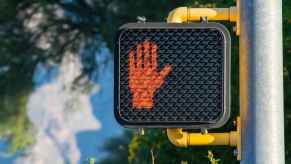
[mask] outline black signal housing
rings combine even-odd
[[[228,121],[230,114],[230,63],[231,59],[230,54],[231,40],[228,30],[222,25],[218,23],[206,22],[208,23],[129,23],[121,26],[117,36],[114,60],[114,113],[117,120],[120,124],[126,127],[137,128],[192,128],[196,129],[205,128],[217,128],[222,126]],[[157,71],[161,71],[168,63],[172,66],[172,70],[166,78],[164,83],[155,92],[153,98],[153,107],[150,109],[136,109],[133,105],[133,92],[129,83],[129,53],[133,51],[137,53],[135,47],[145,41],[149,41],[158,45],[157,54]]]

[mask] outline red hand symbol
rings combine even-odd
[[[132,93],[132,104],[134,108],[141,109],[143,108],[150,109],[153,107],[153,98],[156,90],[160,88],[163,83],[164,83],[165,79],[172,69],[171,65],[167,64],[160,72],[157,72],[157,45],[154,43],[148,41],[144,41],[143,43],[137,45],[137,49],[136,54],[133,49],[129,53],[129,87]],[[135,55],[136,55],[136,59],[135,60]]]

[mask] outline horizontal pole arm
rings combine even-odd
[[[229,146],[236,147],[238,152],[237,153],[237,159],[240,160],[241,158],[241,128],[240,117],[237,117],[236,122],[236,131],[233,131],[221,133],[192,133],[186,132],[181,128],[171,128],[167,129],[167,136],[171,143],[178,147],[199,146],[223,145],[227,145]]]
[[[218,21],[227,21],[234,22],[236,23],[236,27],[234,29],[237,35],[239,36],[240,32],[240,0],[236,0],[236,6],[232,6],[228,8],[198,8],[180,7],[173,9],[169,14],[167,18],[167,22],[170,23],[181,23],[191,21],[200,21],[201,18],[205,17],[209,20]]]
[[[237,146],[238,134],[236,131],[232,131],[228,133],[209,133],[205,134],[199,133],[193,133],[183,132],[181,128],[176,128],[174,129],[167,129],[167,133],[168,137],[171,142],[172,143],[178,147],[184,147],[202,145],[222,145]]]
[[[237,20],[237,9],[236,7],[224,8],[194,8],[182,7],[178,7],[170,12],[166,22],[181,23],[189,21],[198,21],[202,18],[200,17],[207,17],[209,21],[210,20],[218,20],[236,22]]]

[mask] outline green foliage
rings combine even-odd
[[[120,145],[116,142],[115,146],[110,149],[106,149],[107,152],[110,152],[110,154],[106,160],[109,160],[113,158],[118,158],[115,156],[126,156],[122,158],[129,157],[126,163],[135,164],[146,164],[150,163],[154,164],[165,163],[170,164],[187,163],[191,164],[202,163],[216,162],[232,164],[238,163],[232,155],[232,149],[228,147],[196,147],[182,148],[178,148],[171,144],[167,138],[166,133],[162,130],[153,129],[146,130],[144,135],[133,134],[125,136],[125,135],[119,137],[124,139],[127,137],[131,137],[131,142],[128,138],[128,148],[123,154],[119,154],[115,151]],[[110,164],[115,162],[110,162],[103,160],[99,163],[106,164]],[[209,154],[209,150],[211,150],[216,153]],[[113,138],[114,144],[117,138]],[[123,148],[125,142],[121,142]],[[107,142],[107,143],[111,143],[112,139]]]
[[[134,159],[135,161],[136,154],[138,151],[140,144],[138,135],[134,135],[131,140],[130,144],[128,146],[128,150],[129,152],[128,157],[128,161],[129,163],[133,163]]]
[[[29,41],[31,34],[25,31],[21,20],[17,19],[17,9],[21,1],[13,0],[11,1],[1,1],[0,5],[1,11],[5,15],[1,15],[0,20],[1,24],[0,27],[0,52],[1,56],[0,63],[0,85],[1,89],[0,96],[0,138],[7,138],[10,142],[10,147],[9,152],[13,153],[24,148],[33,143],[33,137],[31,131],[31,126],[26,113],[26,104],[32,88],[32,79],[34,68],[38,61],[38,59],[33,55],[42,51],[33,46],[32,42]]]
[[[13,135],[11,138],[11,143],[10,152],[15,152],[19,150],[22,150],[27,147],[26,146],[31,144],[34,142],[34,138],[32,136],[31,128],[29,122],[26,121],[28,121],[26,118],[26,108],[27,96],[25,95],[26,96],[22,96],[16,100],[18,100],[18,102],[13,102],[18,104],[16,105],[21,108],[20,109],[16,115],[14,126],[11,130],[11,134]]]
[[[102,150],[106,152],[110,152],[108,158],[101,159],[98,163],[104,164],[108,164],[125,163],[129,163],[128,160],[128,153],[129,155],[128,145],[130,144],[132,136],[133,136],[131,132],[129,131],[125,131],[123,135],[121,136],[114,137],[107,141],[102,148]]]
[[[17,1],[19,0],[12,0],[8,3],[7,4],[6,0],[0,0],[0,12],[1,10],[0,19],[0,23],[6,21],[7,21],[12,18],[12,20],[14,16],[15,17],[17,11],[16,10],[18,2]]]
[[[220,160],[221,159],[216,159],[213,154],[212,151],[208,151],[208,156],[207,156],[211,164],[218,164]]]

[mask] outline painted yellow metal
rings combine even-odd
[[[224,8],[193,8],[183,7],[179,7],[170,12],[169,16],[167,19],[168,22],[172,22],[179,23],[190,21],[198,21],[202,18],[200,17],[207,17],[209,21],[210,20],[222,20],[236,22],[236,7]]]
[[[237,129],[238,130],[224,133],[204,133],[206,134],[200,133],[189,133],[182,130],[184,129],[179,128],[167,129],[168,140],[169,139],[171,143],[178,147],[198,146],[198,145],[202,146],[203,145],[209,146],[210,145],[228,145],[233,147],[237,147],[238,150],[237,159],[240,160],[241,137],[240,132],[240,119],[238,116],[236,123]]]
[[[240,26],[239,19],[239,15],[240,17],[239,10],[240,0],[237,0],[237,6],[233,6],[228,8],[195,8],[183,7],[179,7],[171,11],[168,16],[167,21],[167,22],[172,23],[180,23],[192,21],[200,21],[201,17],[207,17],[208,20],[226,21],[235,22],[236,24],[236,34],[239,35],[240,29],[239,24]]]
[[[237,117],[236,124],[237,128],[236,131],[227,132],[223,133],[189,133],[184,131],[180,128],[167,129],[168,138],[170,142],[179,147],[184,147],[202,145],[207,145],[205,146],[214,145],[228,145],[237,148],[237,159],[240,160],[241,158],[241,132],[240,117]],[[226,21],[235,22],[236,24],[236,33],[239,37],[240,31],[240,0],[236,0],[236,6],[231,7],[227,8],[197,8],[179,7],[171,11],[168,16],[167,22],[172,23],[180,23],[192,21],[200,21],[201,17],[207,17],[208,20]]]
[[[193,133],[183,132],[181,128],[176,128],[178,129],[167,129],[167,132],[169,140],[175,145],[179,147],[195,146],[200,145],[227,145],[236,146],[237,135],[236,132],[224,133],[209,133],[205,134],[199,133]]]
[[[237,160],[241,160],[241,121],[240,117],[237,117],[236,123],[237,131],[237,136],[238,134],[237,138],[236,143],[237,141],[236,149],[237,147]]]

